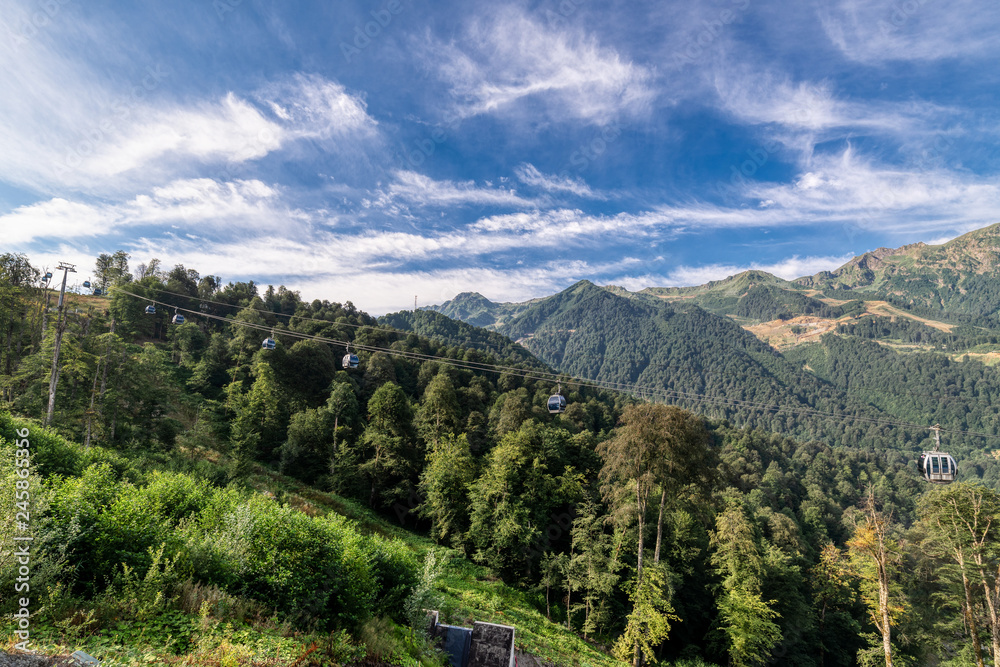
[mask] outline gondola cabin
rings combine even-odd
[[[949,483],[955,480],[957,472],[957,464],[954,458],[945,452],[932,451],[934,452],[924,452],[918,461],[918,466],[926,481],[934,483]]]
[[[88,289],[92,286],[91,285],[90,281],[84,281],[83,283],[83,287]]]
[[[172,319],[172,323],[176,325],[184,324],[186,320],[184,316],[180,314],[175,314]]]
[[[156,311],[155,306],[151,305],[149,305],[145,307],[145,314],[155,315]]]
[[[342,358],[342,365],[344,369],[356,369],[359,365],[359,359],[357,355],[349,352]]]
[[[262,349],[269,350],[274,350],[276,347],[276,342],[273,338],[269,337],[262,340]]]
[[[54,275],[50,272],[46,272],[44,277],[46,281],[50,280],[53,276]]]
[[[555,394],[550,396],[547,402],[547,406],[549,413],[556,414],[565,412],[567,404],[566,399],[560,394]]]

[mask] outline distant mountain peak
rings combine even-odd
[[[840,275],[845,271],[854,268],[874,271],[881,267],[887,257],[910,253],[929,246],[921,241],[916,243],[905,245],[898,248],[894,248],[880,247],[872,251],[866,252],[853,258],[842,266],[832,272],[835,275]]]

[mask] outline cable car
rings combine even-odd
[[[145,313],[148,314],[154,315],[156,314],[156,310],[154,305],[147,305],[145,309]]]
[[[561,394],[561,385],[560,383],[556,393],[549,397],[547,404],[548,411],[552,414],[557,414],[565,412],[567,404],[566,399]]]
[[[88,289],[92,286],[91,285],[90,281],[84,281],[83,283],[83,287]]]
[[[101,288],[95,288],[94,290],[94,294],[95,296],[99,296],[103,294]]]
[[[50,272],[46,272],[44,277],[46,281],[50,280],[53,276],[54,275]]]
[[[172,323],[178,325],[185,323],[185,318],[183,315],[175,313],[172,319]]]
[[[344,369],[356,369],[359,365],[359,357],[355,354],[351,353],[348,345],[347,350],[347,355],[346,353],[342,360],[342,365]]]
[[[262,349],[269,350],[274,350],[276,347],[276,341],[270,337],[266,337],[262,342]]]
[[[954,481],[957,474],[957,464],[954,458],[947,453],[939,451],[941,426],[937,424],[930,429],[935,433],[935,446],[933,450],[928,452],[923,452],[918,460],[918,467],[925,480],[929,482],[946,484]]]

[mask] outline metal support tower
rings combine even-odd
[[[75,265],[63,262],[60,263],[56,270],[63,270],[64,272],[58,304],[55,340],[53,359],[50,381],[48,407],[45,425],[50,425],[53,419],[54,413],[56,392],[59,376],[58,358],[60,351],[62,337],[65,327],[65,296],[66,284],[69,272],[76,272]]]

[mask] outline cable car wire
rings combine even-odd
[[[559,382],[641,396],[652,396],[731,406],[764,412],[787,412],[808,417],[847,420],[882,426],[890,426],[925,431],[925,425],[897,420],[845,413],[831,412],[809,408],[779,405],[714,396],[635,384],[595,380],[573,376],[563,373],[553,373],[517,367],[457,359],[348,341],[344,341],[291,330],[283,330],[274,334],[304,340],[310,340],[346,347],[350,345],[358,349],[371,352],[380,352],[417,361],[432,361],[472,371],[503,373],[516,377],[552,382]],[[272,331],[273,327],[183,308],[177,308],[191,314],[231,324],[264,331]],[[951,429],[940,429],[946,433],[976,437],[1000,439],[1000,434]],[[170,307],[176,306],[133,293],[121,288],[115,288],[120,292],[136,298]]]
[[[430,340],[442,341],[460,347],[477,349],[481,351],[496,354],[497,349],[472,341],[465,341],[434,334],[419,334],[414,331],[387,328],[383,325],[369,325],[349,323],[276,312],[271,310],[255,308],[211,300],[171,291],[159,287],[151,289],[170,295],[240,310],[248,310],[265,315],[288,318],[290,325],[293,318],[305,322],[316,322],[331,326],[346,326],[358,329],[371,329],[375,331],[396,335],[402,338],[411,335]],[[975,403],[986,406],[994,406],[994,401],[950,395],[939,395],[911,392],[898,392],[901,395],[931,399],[937,401],[956,401],[964,404]],[[689,365],[669,364],[658,364],[657,368],[689,371],[701,376],[708,376],[726,378],[733,378],[745,381],[745,377],[738,377],[731,373],[715,371],[706,371]],[[774,380],[770,374],[753,373],[749,378],[763,380]],[[512,342],[533,354],[530,349],[516,341]],[[118,288],[125,293],[148,300],[152,299],[130,293]],[[200,315],[207,316],[203,311],[187,311]]]

